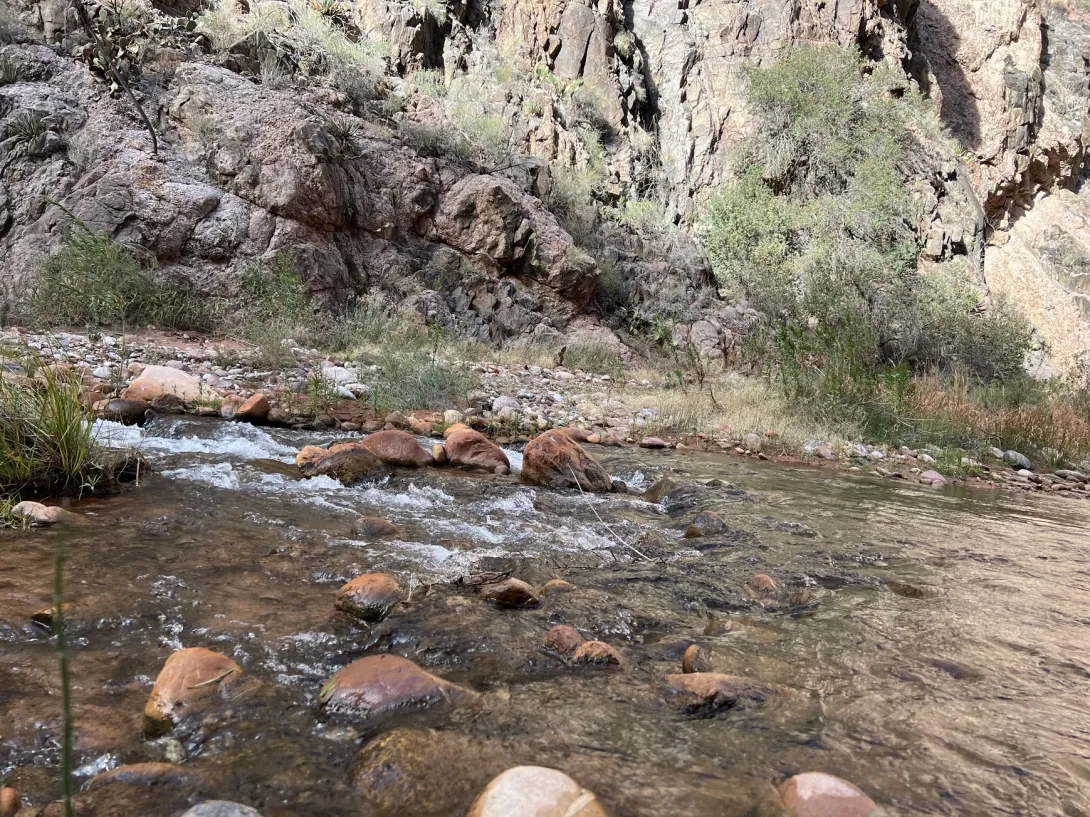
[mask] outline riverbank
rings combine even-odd
[[[268,367],[268,355],[235,338],[178,333],[148,332],[119,334],[35,333],[11,328],[0,333],[9,378],[20,376],[19,362],[31,355],[52,367],[79,373],[85,401],[103,414],[133,422],[143,417],[144,405],[109,403],[110,399],[135,396],[148,399],[151,410],[243,419],[289,427],[371,432],[391,426],[425,435],[438,434],[454,422],[466,422],[502,444],[521,444],[547,428],[584,428],[592,444],[633,445],[651,449],[697,450],[867,473],[879,478],[908,480],[938,486],[960,483],[1090,497],[1084,468],[1053,468],[1044,473],[1017,451],[968,452],[957,448],[872,446],[814,420],[761,379],[727,371],[702,375],[700,385],[688,384],[675,370],[632,362],[627,365],[610,349],[582,349],[578,355],[537,347],[498,350],[464,344],[414,351],[413,365],[431,372],[418,383],[406,384],[418,371],[389,372],[391,357],[380,348],[354,354],[331,354],[290,341],[283,345],[283,365]],[[151,389],[129,389],[137,379],[156,381],[156,372],[170,380]],[[556,364],[566,357],[585,361],[592,370]],[[383,410],[393,388],[395,399],[414,401]],[[256,413],[244,402],[260,394]]]

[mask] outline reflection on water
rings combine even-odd
[[[485,693],[477,706],[428,717],[428,725],[501,745],[507,759],[563,768],[601,796],[615,815],[716,817],[764,812],[768,783],[799,771],[825,770],[853,780],[897,814],[1090,814],[1090,722],[1084,712],[1090,673],[1090,554],[1086,505],[1042,496],[946,491],[837,473],[683,452],[595,451],[613,474],[642,489],[666,475],[681,487],[658,506],[631,496],[592,497],[526,488],[513,479],[444,472],[400,472],[383,486],[346,488],[329,479],[297,480],[287,465],[301,446],[335,436],[174,419],[141,430],[104,423],[99,433],[119,444],[138,444],[160,472],[140,491],[75,506],[87,519],[65,534],[49,530],[0,533],[0,770],[38,805],[55,796],[59,697],[51,643],[28,619],[49,602],[53,538],[64,535],[69,557],[77,764],[83,777],[123,763],[179,757],[206,776],[201,795],[247,800],[268,816],[374,814],[350,788],[347,769],[366,734],[316,715],[316,689],[329,674],[364,653],[392,651]],[[142,741],[139,720],[152,681],[170,650],[201,645],[232,655],[260,686],[181,743]],[[681,715],[662,693],[662,676],[677,671],[689,643],[701,643],[720,669],[782,687],[786,693],[766,707],[697,718]],[[334,614],[332,595],[341,582],[371,569],[394,572],[414,597],[370,630]],[[534,584],[561,577],[578,587],[532,610],[502,611],[486,606],[456,579],[506,569]],[[541,637],[555,623],[568,623],[621,649],[627,663],[621,671],[572,671],[540,652]],[[370,543],[352,538],[351,521],[359,514],[383,515],[402,529],[394,540]],[[718,540],[683,540],[685,525],[704,508],[718,511],[732,531]],[[758,605],[742,589],[754,573],[769,573],[785,590],[780,604]],[[146,813],[174,815],[177,805],[166,801]],[[708,628],[710,617],[732,626]]]

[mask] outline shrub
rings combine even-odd
[[[623,372],[623,363],[613,348],[603,343],[593,342],[580,342],[570,344],[564,347],[561,354],[561,362],[565,367],[601,374],[608,374],[614,377],[619,377]]]
[[[406,352],[383,350],[373,361],[380,367],[371,383],[371,403],[374,411],[383,414],[393,410],[406,411],[420,409],[437,410],[464,405],[469,392],[477,386],[478,380],[467,370],[444,362],[422,351]]]
[[[440,70],[430,69],[422,69],[411,72],[408,79],[417,92],[433,98],[441,98],[446,94],[447,90],[444,72]]]
[[[11,117],[4,130],[4,138],[14,138],[19,142],[30,142],[38,136],[46,132],[47,128],[43,116],[40,114],[28,111],[23,111]]]
[[[20,66],[6,58],[0,58],[0,87],[13,84],[22,81],[24,77],[24,73]]]

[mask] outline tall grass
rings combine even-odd
[[[379,368],[371,382],[371,406],[376,413],[384,413],[395,410],[404,411],[418,409],[443,409],[464,405],[469,392],[478,385],[478,380],[467,370],[457,365],[448,363],[425,351],[420,350],[404,352],[383,351],[374,359]]]

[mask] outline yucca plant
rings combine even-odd
[[[24,111],[12,117],[6,126],[4,132],[4,139],[14,137],[19,142],[29,142],[43,133],[48,129],[43,116],[34,112]]]
[[[7,59],[0,59],[0,87],[10,85],[20,81],[24,78],[24,73],[20,66]]]

